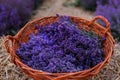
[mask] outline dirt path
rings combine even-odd
[[[62,5],[67,1],[72,1],[70,0],[46,0],[43,4],[38,10],[36,15],[31,18],[35,19],[33,18],[38,18],[46,16],[50,16],[53,15],[51,16],[58,14],[65,15],[78,16],[83,18],[92,19],[93,15],[92,12],[86,11],[83,10],[83,9],[72,7],[74,6],[68,6],[66,7]]]

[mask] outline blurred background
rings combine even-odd
[[[10,57],[10,56],[6,51],[3,45],[5,35],[14,35],[28,22],[37,18],[41,18],[47,16],[55,16],[56,14],[72,16],[75,16],[83,18],[90,20],[94,17],[98,15],[101,15],[108,19],[109,23],[110,21],[110,26],[112,33],[112,34],[116,41],[115,45],[114,54],[109,65],[108,65],[104,68],[102,70],[99,74],[94,77],[92,77],[88,80],[120,80],[120,38],[120,0],[0,0],[0,80],[32,80],[32,79],[27,77],[27,76],[20,72],[18,68],[11,62]],[[103,22],[99,21],[98,22],[98,23],[104,26],[105,26]]]

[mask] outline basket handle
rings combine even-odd
[[[105,34],[109,31],[111,34],[110,29],[110,24],[108,20],[104,17],[99,15],[99,16],[94,17],[92,21],[91,19],[90,25],[94,23],[95,21],[99,19],[103,21],[104,22],[106,26],[105,25],[106,29],[104,33]]]
[[[13,36],[8,35],[7,37],[6,35],[6,38],[4,42],[5,47],[8,53],[10,53],[12,49],[11,46],[12,48],[12,44],[10,47],[10,40],[12,43],[14,39],[15,41],[15,37]]]

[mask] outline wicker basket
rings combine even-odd
[[[100,36],[104,36],[106,37],[106,41],[104,43],[105,58],[104,61],[103,61],[95,66],[89,69],[81,71],[69,73],[50,73],[39,70],[32,69],[32,68],[28,66],[21,62],[20,58],[16,55],[16,51],[19,47],[19,43],[23,42],[27,42],[29,39],[29,34],[34,33],[38,32],[37,31],[37,29],[33,26],[40,25],[38,26],[42,25],[49,24],[58,20],[58,17],[56,16],[53,16],[49,17],[45,17],[41,19],[39,19],[29,22],[14,36],[10,36],[8,35],[5,40],[5,44],[4,42],[6,48],[8,52],[9,54],[10,52],[11,58],[14,64],[18,66],[22,72],[23,72],[34,79],[35,80],[84,80],[84,79],[89,77],[92,76],[96,75],[100,71],[103,66],[104,66],[109,62],[112,55],[113,54],[114,40],[110,32],[110,27],[109,23],[105,18],[101,16],[97,16],[92,20],[91,21],[77,17],[74,17],[70,16],[70,17],[74,23],[75,22],[81,29],[88,30],[86,31],[92,30],[97,34]],[[97,19],[100,19],[107,25],[104,27],[95,22]],[[11,40],[12,44],[11,46],[10,42]]]

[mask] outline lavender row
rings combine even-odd
[[[39,3],[39,5],[41,4],[43,0],[0,0],[0,35],[4,34],[8,33],[7,34],[12,32],[13,34],[13,30],[17,30],[21,28],[23,25],[24,24],[28,21],[29,17],[32,15],[32,11],[36,8]]]

